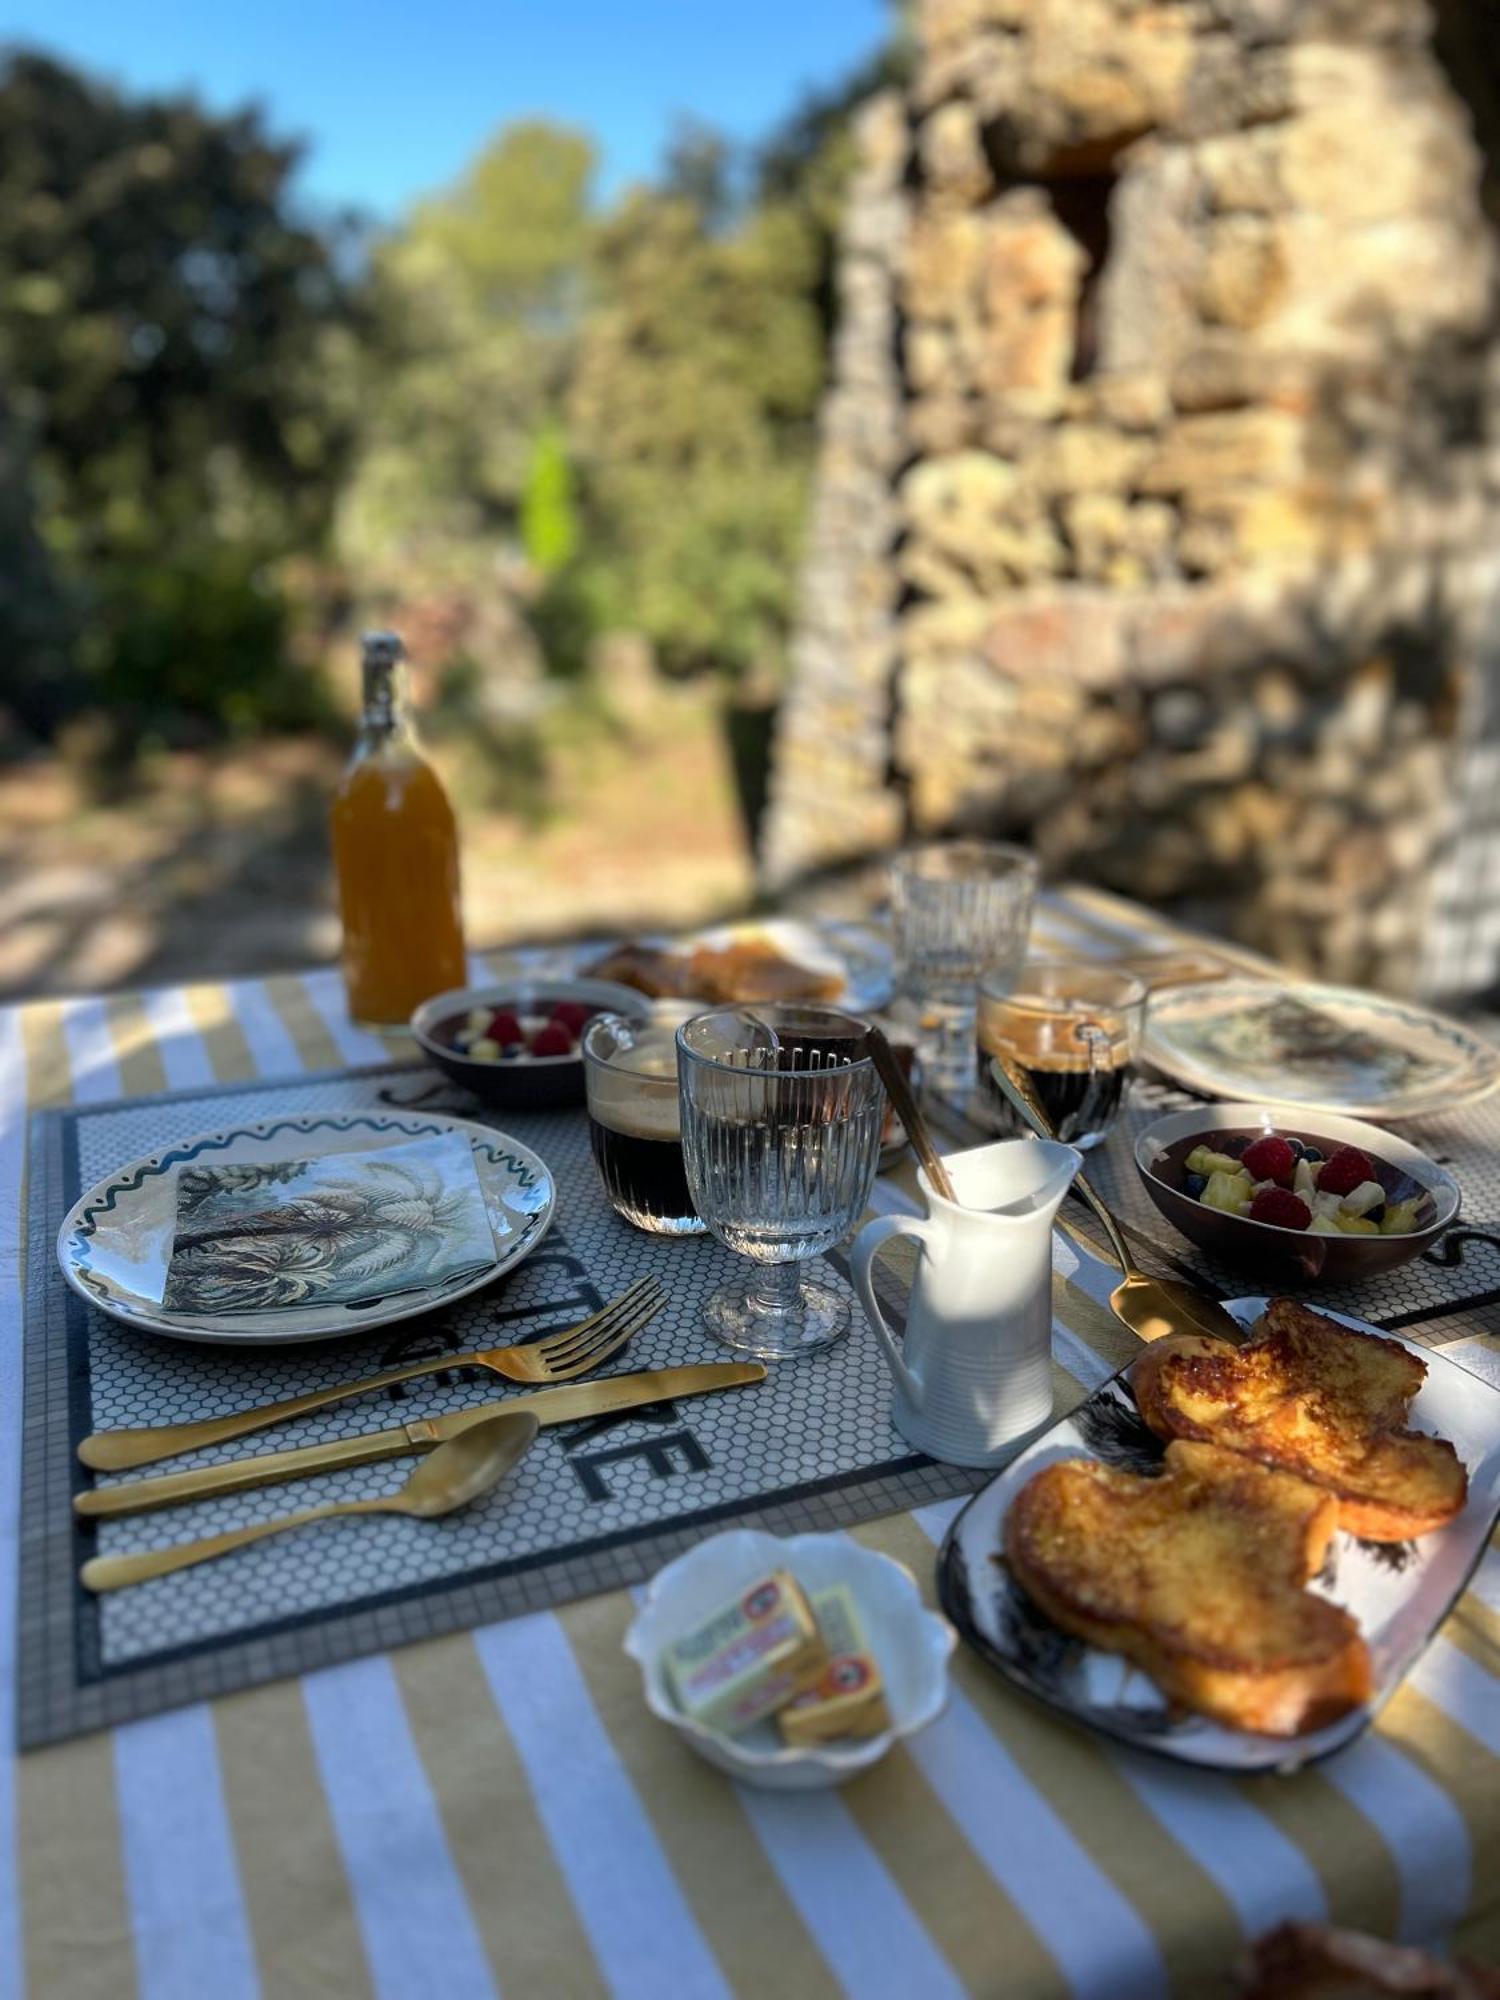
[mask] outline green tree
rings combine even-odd
[[[587,596],[600,623],[644,631],[670,670],[743,670],[776,657],[788,623],[811,457],[814,412],[823,375],[823,334],[811,296],[815,244],[792,204],[768,203],[715,233],[701,203],[685,195],[640,190],[627,197],[600,230],[591,307],[581,332],[568,418],[584,494],[584,550],[574,588]]]
[[[366,360],[366,423],[359,464],[342,513],[342,546],[363,569],[408,568],[412,563],[468,571],[518,534],[520,509],[538,440],[558,406],[581,298],[580,276],[590,228],[588,201],[594,154],[584,136],[539,121],[506,128],[449,194],[420,205],[403,227],[377,247],[373,262],[375,331]]]
[[[279,652],[279,619],[264,616],[280,554],[316,546],[325,529],[351,437],[352,413],[335,392],[346,371],[353,314],[336,247],[293,219],[289,184],[298,152],[267,137],[255,112],[213,117],[186,98],[129,99],[40,55],[15,53],[0,68],[0,365],[32,441],[37,534],[87,611],[82,665],[102,701],[134,701],[143,720],[165,708],[221,718],[236,699],[305,706]],[[188,630],[176,620],[192,589],[165,581],[203,577]],[[217,650],[221,633],[261,636]]]

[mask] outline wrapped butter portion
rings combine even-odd
[[[693,1631],[682,1636],[666,1650],[665,1669],[683,1712],[706,1727],[734,1735],[783,1707],[793,1696],[816,1680],[827,1663],[827,1653],[806,1594],[789,1572],[777,1571],[756,1582]]]
[[[790,1745],[813,1743],[840,1736],[876,1736],[891,1725],[879,1669],[867,1641],[850,1589],[842,1584],[813,1594],[812,1608],[828,1654],[827,1664],[815,1683],[779,1710],[778,1721],[783,1740]]]

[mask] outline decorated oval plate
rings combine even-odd
[[[1071,1413],[1045,1430],[968,1502],[949,1529],[938,1562],[939,1600],[963,1639],[1011,1681],[1041,1701],[1111,1738],[1177,1761],[1236,1774],[1293,1771],[1346,1745],[1365,1729],[1415,1665],[1483,1559],[1500,1512],[1500,1391],[1446,1356],[1339,1311],[1327,1317],[1357,1330],[1399,1340],[1426,1365],[1426,1377],[1411,1406],[1411,1427],[1450,1439],[1469,1472],[1467,1504],[1450,1523],[1414,1541],[1375,1544],[1338,1530],[1324,1569],[1309,1587],[1353,1615],[1370,1649],[1373,1685],[1371,1701],[1296,1737],[1276,1737],[1239,1730],[1172,1706],[1146,1673],[1117,1654],[1096,1649],[1054,1625],[1012,1577],[1002,1555],[1005,1518],[1015,1497],[1042,1465],[1077,1456],[1147,1477],[1160,1471],[1165,1447],[1140,1417],[1127,1368],[1103,1382]],[[1241,1325],[1251,1327],[1269,1302],[1262,1296],[1224,1301]]]
[[[1425,1117],[1475,1102],[1500,1086],[1500,1050],[1454,1019],[1419,1005],[1356,989],[1310,984],[1285,985],[1246,978],[1185,987],[1152,996],[1142,1046],[1143,1059],[1182,1085],[1214,1097],[1250,1100],[1285,1108],[1383,1120]]]
[[[276,1117],[197,1137],[116,1169],[81,1197],[61,1226],[56,1249],[64,1278],[87,1302],[131,1326],[197,1342],[228,1345],[305,1342],[350,1335],[425,1312],[479,1289],[519,1263],[542,1240],[553,1218],[557,1196],[550,1170],[532,1151],[504,1133],[462,1120],[414,1111],[376,1109]]]

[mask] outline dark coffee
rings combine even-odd
[[[1129,1072],[1128,1059],[1090,1070],[1086,1063],[1041,1059],[1022,1060],[1012,1049],[1006,1052],[1010,1065],[1025,1078],[1058,1138],[1065,1143],[1093,1137],[1109,1126],[1118,1109]],[[992,1053],[981,1046],[978,1052],[977,1073],[981,1095],[990,1110],[997,1131],[1022,1135],[1028,1130],[1005,1097],[991,1072]]]
[[[680,1235],[703,1233],[686,1181],[680,1132],[676,1047],[671,1025],[632,1024],[607,1017],[590,1029],[584,1040],[586,1088],[592,1150],[605,1193],[616,1210],[637,1227],[657,1234]]]
[[[684,1229],[697,1227],[693,1201],[687,1185],[681,1139],[621,1132],[590,1117],[590,1136],[595,1162],[606,1192],[615,1208],[641,1227]]]

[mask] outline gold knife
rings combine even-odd
[[[93,1488],[74,1496],[75,1513],[90,1518],[119,1516],[232,1493],[325,1471],[430,1450],[476,1422],[505,1412],[530,1411],[543,1426],[762,1381],[767,1371],[761,1363],[727,1361],[637,1372],[551,1388],[328,1443],[242,1457],[210,1467]]]

